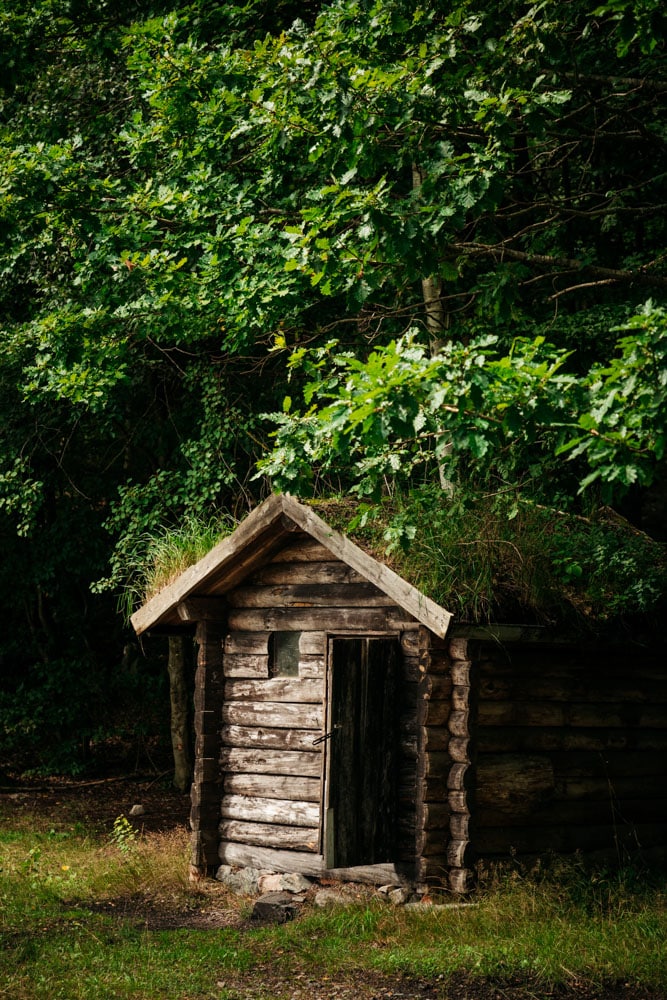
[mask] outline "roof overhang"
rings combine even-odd
[[[304,532],[328,549],[334,558],[340,559],[363,576],[399,606],[440,637],[445,637],[452,615],[419,591],[387,566],[365,552],[344,535],[332,528],[309,507],[289,496],[274,494],[254,510],[231,534],[216,545],[198,562],[186,570],[173,582],[145,603],[130,619],[137,635],[150,630],[178,627],[186,624],[179,613],[179,607],[189,598],[220,598],[273,556],[295,532]]]

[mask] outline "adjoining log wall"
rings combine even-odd
[[[645,858],[667,856],[667,674],[662,657],[638,648],[606,650],[567,646],[485,644],[476,648],[478,714],[475,729],[475,799],[472,838],[478,856],[505,859],[512,851],[522,855],[581,851],[618,862],[639,851]]]
[[[401,645],[400,717],[398,724],[399,760],[396,871],[383,871],[382,880],[414,876],[416,857],[432,843],[443,858],[449,829],[446,784],[447,722],[451,681],[438,666],[438,677],[425,678],[427,631],[370,583],[312,539],[297,535],[292,543],[226,595],[227,619],[224,636],[219,637],[225,688],[220,706],[219,817],[219,859],[225,863],[298,870],[311,875],[323,871],[322,817],[326,744],[312,742],[325,732],[327,694],[327,637],[331,634],[396,637]],[[270,677],[270,636],[274,632],[300,632],[298,677]],[[425,749],[429,800],[421,813],[421,827],[417,830],[418,758]],[[418,709],[427,687],[430,703],[418,723]],[[439,805],[436,801],[438,788],[444,789]],[[424,725],[429,725],[429,737],[424,739]],[[431,784],[438,766],[437,787]]]

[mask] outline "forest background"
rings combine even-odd
[[[537,2],[354,0],[238,3],[119,0],[0,0],[0,595],[4,609],[0,648],[0,760],[7,771],[82,772],[117,743],[140,758],[169,723],[165,648],[136,646],[123,613],[139,599],[160,542],[195,529],[209,539],[228,529],[274,487],[308,497],[343,496],[351,526],[393,557],[441,567],[429,590],[463,619],[557,622],[636,637],[656,635],[665,604],[665,434],[667,410],[667,14],[659,0]]]

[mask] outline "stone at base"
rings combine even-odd
[[[270,892],[263,895],[256,900],[252,913],[252,919],[267,923],[284,923],[292,919],[298,910],[292,895],[286,892]]]

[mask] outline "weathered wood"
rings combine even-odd
[[[321,563],[335,561],[330,550],[306,534],[303,534],[296,539],[292,538],[288,543],[272,556],[271,565],[279,565],[285,563],[306,563],[310,562]]]
[[[441,830],[448,828],[451,812],[448,803],[437,802],[439,803],[426,803],[424,814],[424,830]]]
[[[477,763],[476,798],[479,806],[504,802],[511,803],[516,812],[530,812],[536,800],[540,801],[554,793],[555,785],[554,767],[548,756],[539,756],[515,755],[479,756]]]
[[[218,753],[219,741],[217,733],[198,733],[195,738],[195,758],[199,758],[216,757]]]
[[[226,617],[227,603],[224,598],[217,597],[196,598],[192,597],[181,602],[176,608],[179,619],[184,622],[215,621],[223,622]]]
[[[218,838],[217,831],[206,831],[198,830],[191,833],[190,844],[190,863],[199,873],[206,875],[208,871],[214,867],[218,859]]]
[[[470,753],[470,740],[466,737],[453,736],[449,738],[448,748],[450,757],[453,762],[460,763],[470,763],[471,756]]]
[[[423,747],[426,752],[443,751],[448,750],[451,741],[449,732],[446,726],[437,727],[433,726],[428,728],[424,727],[423,740]]]
[[[461,685],[457,684],[453,686],[451,693],[451,703],[453,711],[468,711],[470,702],[470,687],[466,685]]]
[[[250,774],[263,774],[288,775],[296,777],[320,777],[321,769],[321,755],[310,753],[291,751],[249,750],[230,748],[223,748],[221,752],[221,765],[223,770],[231,772],[244,772]]]
[[[269,674],[269,657],[265,654],[232,654],[224,653],[224,672],[226,677],[231,678],[268,678]]]
[[[466,710],[452,711],[449,716],[447,725],[450,733],[453,737],[464,738],[468,738],[470,731],[470,713]]]
[[[450,791],[465,791],[469,790],[473,781],[472,773],[468,764],[464,763],[452,763],[447,776],[447,786]]]
[[[298,668],[300,677],[310,679],[317,679],[324,680],[326,669],[324,656],[308,655],[301,653],[299,655],[299,663]]]
[[[563,669],[562,676],[548,677],[519,671],[509,675],[496,673],[492,665],[486,664],[486,671],[481,674],[479,684],[480,698],[484,700],[545,700],[576,705],[606,705],[615,703],[622,707],[631,704],[650,704],[667,702],[667,686],[664,682],[638,681],[631,673],[624,677],[603,680],[589,669],[583,672]]]
[[[469,795],[468,791],[452,790],[448,794],[448,801],[450,808],[453,813],[469,813]]]
[[[450,702],[453,692],[452,678],[447,674],[428,675],[422,682],[422,691],[425,697],[432,701],[445,700]]]
[[[224,697],[226,701],[246,701],[289,702],[294,704],[305,703],[318,704],[322,702],[324,697],[323,685],[319,681],[311,680],[279,677],[263,680],[245,680],[237,679],[228,681],[224,686]]]
[[[400,640],[402,651],[405,656],[418,656],[420,639],[419,632],[417,628],[403,631],[400,636]]]
[[[323,705],[255,702],[238,702],[227,702],[222,709],[222,723],[231,725],[276,728],[286,728],[322,730],[324,723]]]
[[[593,751],[598,753],[610,750],[649,751],[656,753],[667,753],[667,731],[643,728],[569,728],[565,729],[553,728],[545,729],[521,727],[487,727],[477,733],[480,750],[488,752],[513,752],[520,751],[533,752],[558,750],[565,751]]]
[[[659,820],[663,822],[667,821],[667,798],[618,798],[611,793],[606,800],[584,798],[534,803],[531,810],[517,810],[504,800],[488,805],[479,805],[475,812],[476,826],[480,828],[510,826],[563,826],[599,825],[606,820],[611,828]]]
[[[312,631],[303,631],[300,637],[299,646],[300,655],[305,657],[314,656],[326,657],[327,651],[327,635],[326,631]]]
[[[218,846],[218,858],[223,864],[264,869],[279,872],[292,872],[296,871],[304,875],[317,877],[324,872],[323,856],[314,853],[308,853],[291,850],[278,850],[258,845],[252,846],[245,844],[221,841]]]
[[[309,508],[292,501],[285,506],[285,513],[295,521],[300,527],[327,547],[334,555],[359,572],[369,581],[393,599],[398,606],[439,635],[444,635],[447,631],[452,615],[440,607],[405,581],[387,566],[371,558],[345,536],[333,530]]]
[[[304,801],[287,800],[253,797],[245,795],[225,795],[221,801],[220,814],[223,820],[233,820],[314,828],[319,825],[320,815],[319,805]]]
[[[315,802],[319,804],[321,795],[321,783],[319,778],[284,776],[269,774],[228,773],[224,779],[224,790],[225,794],[235,795],[242,794],[264,798],[275,798],[289,800]]]
[[[453,660],[451,666],[450,671],[453,684],[463,686],[470,686],[470,678],[472,666],[471,662],[467,660]]]
[[[318,585],[296,583],[238,588],[228,594],[228,600],[230,608],[253,608],[262,609],[280,607],[308,608],[313,607],[392,607],[394,603],[391,598],[369,583]]]
[[[451,712],[451,706],[449,701],[437,701],[427,700],[425,704],[424,719],[424,725],[428,727],[439,727],[446,726]]]
[[[272,609],[230,609],[228,621],[231,628],[247,631],[257,630],[262,631],[321,631],[328,629],[333,631],[384,632],[388,630],[388,616],[385,609],[343,608],[332,609],[328,608],[276,608]]]
[[[255,572],[249,582],[255,585],[296,584],[352,584],[364,582],[364,578],[358,573],[341,561],[301,562],[274,562]]]
[[[263,847],[270,847],[316,853],[319,848],[319,829],[263,823],[244,822],[233,820],[222,820],[219,826],[221,840],[255,845]]]
[[[446,855],[442,854],[422,857],[418,858],[416,878],[419,882],[434,886],[440,887],[448,884],[449,868],[449,863]]]
[[[448,865],[454,868],[467,868],[471,859],[472,849],[470,842],[465,838],[460,840],[451,840],[447,846],[446,851],[446,857]]]
[[[475,883],[475,873],[471,869],[459,868],[454,868],[449,873],[448,882],[450,890],[454,893],[462,895],[470,893],[474,889]]]
[[[452,636],[448,643],[448,650],[450,658],[454,661],[468,661],[468,640],[465,638],[456,636]],[[457,625],[457,632],[459,629]]]
[[[271,633],[269,632],[244,632],[236,631],[227,633],[224,640],[224,654],[252,655],[268,655],[268,645]]]
[[[194,768],[194,783],[198,785],[202,783],[211,782],[215,782],[220,780],[219,765],[217,758],[200,758],[195,759]]]
[[[469,839],[470,833],[470,824],[471,820],[469,814],[465,813],[453,813],[450,818],[450,832],[453,841],[465,841]]]
[[[480,727],[503,725],[528,726],[537,727],[541,726],[562,727],[567,724],[565,706],[546,702],[539,703],[517,702],[480,702],[478,710],[478,722]]]
[[[224,746],[242,748],[254,748],[284,750],[292,750],[316,753],[321,753],[322,744],[314,744],[314,740],[318,737],[318,733],[312,729],[306,730],[299,730],[288,728],[277,729],[253,726],[223,725],[221,732],[221,741]]]
[[[143,605],[132,617],[132,623],[137,635],[167,619],[181,602],[197,591],[197,596],[211,596],[219,579],[224,578],[226,588],[246,576],[256,565],[267,560],[283,543],[288,534],[281,522],[284,506],[282,497],[272,496],[259,507],[229,536],[212,548],[206,556],[184,572],[172,583]]]
[[[428,778],[445,776],[449,773],[451,761],[447,752],[427,752],[423,754],[422,763],[423,775]]]

